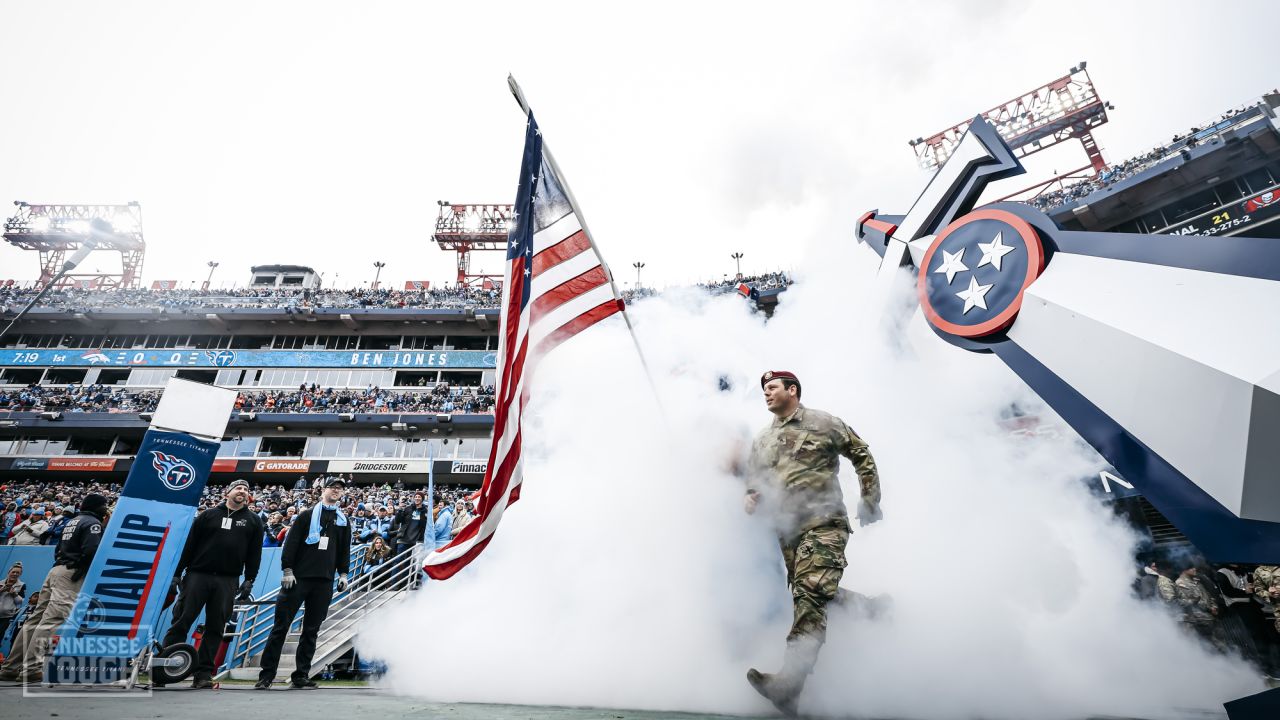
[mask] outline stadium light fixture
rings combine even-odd
[[[206,265],[210,268],[209,273],[202,289],[205,290],[209,289],[214,271],[219,265],[220,263],[213,261],[208,261]]]
[[[735,260],[736,266],[736,271],[738,276],[741,276],[740,260],[744,257],[744,253],[740,252],[736,252],[731,254],[731,258]]]

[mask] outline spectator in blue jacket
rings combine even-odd
[[[5,511],[0,516],[0,544],[7,544],[9,538],[13,529],[20,521],[18,510],[19,506],[17,502],[11,502],[5,507]]]
[[[434,510],[434,548],[438,549],[449,543],[452,538],[452,524],[453,516],[452,509],[441,496],[437,495]]]
[[[42,536],[41,544],[46,545],[57,545],[61,538],[63,528],[67,523],[75,514],[72,508],[55,507],[54,516],[50,521],[48,528]]]
[[[385,541],[390,541],[389,534],[392,522],[392,519],[385,507],[379,507],[374,516],[369,518],[359,536],[360,542],[372,542],[374,538],[380,536]]]

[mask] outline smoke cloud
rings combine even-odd
[[[539,370],[525,434],[528,455],[522,500],[511,508],[490,547],[470,568],[447,582],[431,582],[411,599],[368,621],[357,644],[361,655],[387,661],[386,687],[433,700],[737,713],[773,713],[744,680],[747,667],[776,670],[792,612],[776,544],[763,520],[742,513],[742,484],[728,463],[768,421],[757,379],[764,369],[792,369],[804,382],[804,403],[839,415],[868,441],[882,473],[884,521],[852,534],[843,588],[893,597],[892,612],[874,621],[833,609],[827,645],[802,700],[802,711],[837,717],[968,718],[1073,718],[1096,714],[1162,718],[1193,710],[1220,710],[1221,702],[1263,689],[1256,673],[1241,661],[1208,654],[1160,609],[1131,599],[1133,534],[1090,496],[1080,478],[1096,472],[1101,461],[1068,431],[1059,437],[1013,438],[995,423],[1011,402],[1034,406],[1037,400],[995,359],[947,347],[916,319],[905,331],[907,351],[881,335],[864,294],[876,260],[865,248],[821,245],[768,324],[739,298],[672,293],[634,305],[631,312],[660,396],[655,401],[621,322],[595,328],[557,350]],[[856,475],[842,460],[841,483],[851,507],[858,495]]]

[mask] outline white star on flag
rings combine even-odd
[[[988,309],[985,300],[985,295],[995,284],[979,285],[975,277],[971,276],[970,283],[967,289],[956,293],[956,296],[965,301],[962,314],[966,314],[975,306],[985,310]]]
[[[1015,250],[1016,248],[1004,245],[1002,239],[1002,232],[998,232],[993,241],[989,243],[976,243],[983,254],[977,266],[978,268],[988,264],[993,265],[997,271],[1001,271],[1001,261],[1003,256]]]
[[[943,260],[939,267],[932,272],[936,273],[945,273],[949,286],[957,273],[969,270],[962,261],[965,250],[963,247],[958,253],[950,253],[943,250]]]

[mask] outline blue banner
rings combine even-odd
[[[350,350],[183,350],[161,349],[100,350],[94,349],[0,349],[0,367],[36,367],[59,366],[88,367],[172,367],[195,368],[263,368],[274,367],[297,368],[393,369],[490,369],[496,366],[496,352],[479,350]]]
[[[183,432],[147,431],[72,611],[61,630],[58,644],[45,669],[45,682],[79,684],[110,683],[124,678],[128,660],[138,656],[153,640],[154,624],[159,617],[167,591],[196,512],[196,505],[207,481],[219,444],[200,440]]]

